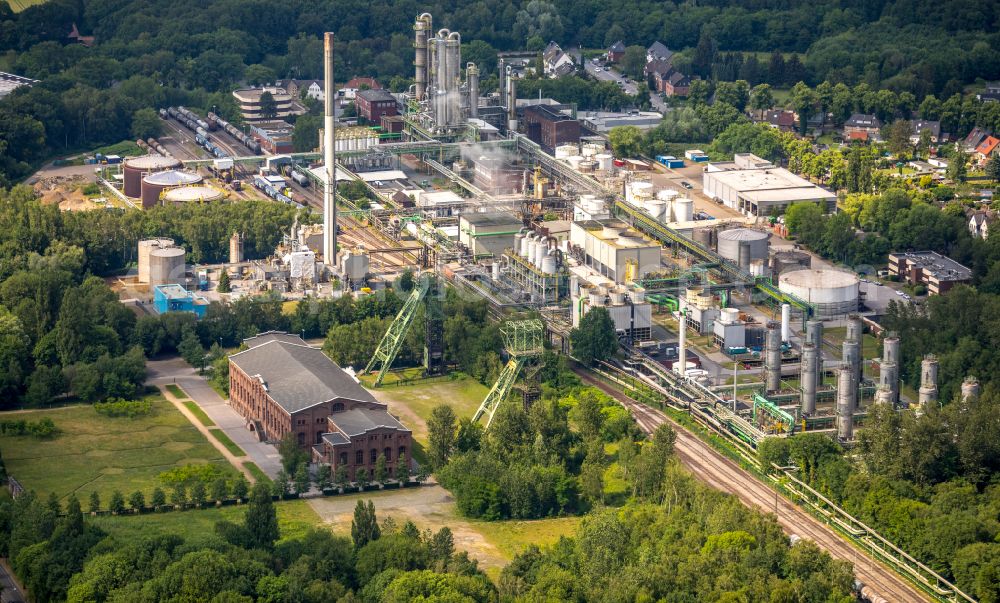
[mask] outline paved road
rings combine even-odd
[[[26,603],[26,597],[14,580],[6,562],[0,563],[0,588],[3,588],[0,592],[0,602],[5,603]]]
[[[623,89],[627,94],[633,95],[637,94],[638,89],[636,83],[623,77],[623,76],[614,70],[602,68],[600,72],[595,69],[599,66],[590,61],[584,63],[584,67],[586,72],[595,78],[601,81],[605,81],[620,82],[624,84]]]
[[[257,464],[267,475],[274,478],[281,469],[280,456],[274,446],[258,441],[255,434],[246,429],[244,419],[234,410],[213,390],[204,377],[198,375],[195,370],[180,358],[147,361],[147,383],[159,386],[174,382],[182,388],[193,401],[238,445],[246,452],[250,460]]]
[[[778,522],[787,533],[811,539],[835,558],[853,562],[856,577],[888,600],[894,602],[922,602],[930,600],[894,572],[857,550],[822,523],[776,493],[772,488],[743,469],[659,411],[638,403],[584,373],[578,373],[585,380],[616,398],[631,411],[643,432],[650,433],[659,425],[669,423],[677,433],[675,448],[679,458],[697,478],[717,489],[736,496],[745,504],[776,515]]]

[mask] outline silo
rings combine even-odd
[[[650,199],[645,202],[644,206],[647,213],[655,220],[660,222],[664,221],[667,213],[667,202],[660,199]]]
[[[234,233],[230,239],[230,246],[229,259],[230,263],[240,263],[243,261],[244,251],[244,246],[242,236],[237,232]]]
[[[782,273],[779,278],[779,289],[783,292],[792,294],[812,304],[815,310],[814,316],[821,319],[833,317],[856,311],[858,307],[859,281],[855,274],[831,269],[803,269]]]
[[[197,184],[202,181],[201,176],[192,172],[176,170],[170,170],[154,173],[142,178],[140,195],[143,207],[148,208],[159,204],[160,194],[165,190],[172,188]]]
[[[182,248],[174,247],[152,249],[149,258],[149,282],[150,286],[168,284],[182,284],[185,276],[185,253]]]
[[[602,153],[595,155],[594,159],[598,162],[598,169],[601,171],[611,171],[613,164],[613,155],[605,153]]]
[[[141,194],[141,183],[143,178],[150,174],[162,171],[180,168],[182,164],[177,158],[155,155],[148,155],[126,159],[123,165],[124,195],[133,198],[139,198]]]
[[[784,273],[805,268],[806,269],[811,268],[811,256],[807,253],[799,251],[780,251],[773,254],[770,260],[772,271],[776,277]]]
[[[150,255],[154,250],[164,248],[174,247],[175,244],[173,239],[165,238],[157,238],[153,239],[140,240],[138,244],[138,281],[141,283],[150,283]]]
[[[745,259],[747,267],[752,259],[768,258],[769,233],[745,228],[735,228],[727,230],[718,233],[718,252],[721,256],[734,262],[740,262],[740,244],[744,244],[748,254]]]
[[[541,265],[541,271],[546,274],[555,274],[556,272],[557,261],[556,260],[558,251],[554,250],[549,250],[542,260]]]

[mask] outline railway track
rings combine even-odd
[[[857,578],[885,599],[895,602],[922,602],[931,600],[890,569],[854,548],[831,529],[812,516],[777,494],[774,489],[721,454],[660,411],[635,401],[582,370],[576,370],[582,380],[600,389],[617,400],[631,413],[642,430],[649,435],[661,424],[670,424],[677,434],[675,449],[679,459],[699,479],[716,489],[736,496],[746,505],[776,515],[778,522],[787,533],[811,539],[835,558],[852,562]]]

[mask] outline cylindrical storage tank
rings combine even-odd
[[[541,271],[546,274],[556,274],[556,264],[557,266],[556,258],[557,250],[550,250],[543,258],[541,264]]]
[[[182,248],[174,247],[155,249],[149,255],[149,282],[150,286],[168,284],[180,284],[183,280],[185,273],[185,253]]]
[[[693,239],[694,241],[707,249],[711,249],[711,229],[704,228],[693,229]]]
[[[721,311],[720,322],[723,324],[733,324],[739,322],[739,310],[736,308],[722,308]]]
[[[643,181],[635,181],[629,183],[626,188],[626,200],[636,204],[640,204],[645,200],[653,197],[653,187],[652,183]]]
[[[679,197],[673,200],[673,220],[676,222],[689,222],[693,220],[693,211],[694,205],[691,199],[684,197]]]
[[[539,236],[536,242],[534,261],[535,266],[540,269],[542,264],[542,261],[548,251],[548,244],[543,237]]]
[[[584,158],[578,155],[574,155],[566,158],[566,160],[571,167],[575,170],[579,170],[580,164]]]
[[[679,197],[679,193],[672,189],[664,189],[656,192],[656,198],[669,202],[673,201],[675,198]]]
[[[738,241],[738,252],[737,254],[738,258],[737,263],[740,268],[749,269],[751,259],[750,254],[750,245],[749,241],[742,241]]]
[[[667,208],[667,202],[659,199],[652,199],[645,202],[644,207],[651,217],[658,221],[664,221]]]
[[[224,198],[225,194],[222,190],[211,186],[203,185],[196,185],[173,188],[165,191],[161,197],[164,205],[169,204],[183,204],[193,202],[209,202],[218,201]]]
[[[859,279],[852,273],[828,269],[804,269],[784,273],[779,278],[779,289],[814,305],[816,318],[826,319],[857,311],[858,305]]]
[[[193,185],[202,182],[201,176],[192,172],[177,170],[168,170],[150,174],[142,179],[140,195],[144,209],[157,205],[160,199],[160,195],[164,190],[175,187]]]
[[[162,171],[180,168],[183,163],[172,157],[166,157],[158,155],[146,155],[125,160],[123,166],[124,194],[132,198],[140,198],[142,187],[142,179],[150,174]]]
[[[555,148],[555,158],[558,159],[569,159],[568,158],[579,154],[579,149],[577,145],[569,144],[563,144],[565,145],[560,145]]]
[[[596,171],[598,166],[597,162],[593,160],[586,159],[581,161],[579,165],[579,171],[582,173],[592,173]]]
[[[773,274],[779,276],[785,272],[802,269],[807,269],[811,267],[811,256],[807,253],[799,251],[781,251],[773,254],[770,261]]]
[[[500,277],[500,264],[498,261],[494,261],[491,267],[491,276],[494,281],[498,281]]]
[[[602,171],[611,171],[613,164],[613,155],[605,153],[601,153],[594,156],[594,158],[598,164],[598,169]]]
[[[764,259],[768,258],[769,233],[745,228],[736,228],[718,232],[718,252],[722,257],[738,263],[740,259],[739,252],[740,244],[745,243],[748,247],[749,254],[746,260],[748,266],[752,259]],[[675,203],[675,207],[682,201],[678,199]]]
[[[532,240],[534,236],[530,233],[526,233],[522,238],[519,244],[518,254],[523,258],[527,258]]]
[[[140,240],[138,243],[138,281],[142,283],[149,283],[150,279],[150,255],[154,250],[164,248],[175,247],[174,239],[162,238]]]
[[[586,143],[581,146],[581,154],[585,157],[594,157],[599,154],[603,153],[605,149],[602,145],[594,143]]]
[[[515,235],[513,249],[513,253],[519,255],[521,254],[521,247],[523,243],[524,238],[525,234],[520,232]]]

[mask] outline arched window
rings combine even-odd
[[[356,452],[356,459],[355,464],[358,465],[362,465],[364,462],[364,453],[361,449]]]
[[[371,449],[370,452],[370,462],[374,464],[377,460],[378,453],[377,449]]]
[[[345,410],[344,404],[339,402],[334,404],[333,404],[331,412],[335,413],[337,412],[341,412]]]
[[[389,446],[384,449],[384,455],[387,462],[391,461],[392,457],[392,450]]]

